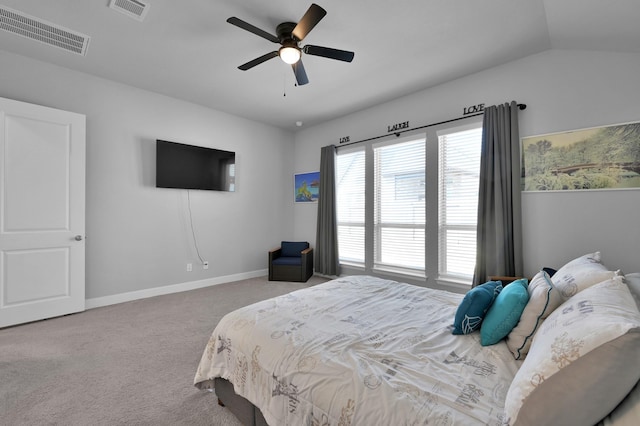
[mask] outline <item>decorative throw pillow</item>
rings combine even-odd
[[[573,425],[595,424],[615,408],[632,389],[640,377],[640,312],[620,275],[581,291],[558,307],[543,323],[536,334],[529,352],[517,373],[507,393],[505,404],[505,419],[509,425],[540,425],[544,424]]]
[[[528,352],[535,333],[542,322],[564,301],[562,296],[558,290],[554,287],[548,274],[543,269],[534,277],[528,287],[529,300],[523,311],[518,323],[507,336],[506,342],[515,359],[523,359]]]
[[[528,282],[527,279],[519,279],[506,286],[498,295],[486,315],[481,325],[481,344],[484,346],[492,345],[497,343],[509,334],[518,322],[523,311],[529,299],[527,287]]]
[[[502,285],[500,281],[490,281],[481,285],[475,287],[466,293],[456,312],[454,323],[453,335],[468,334],[480,328],[482,321],[493,302],[502,289]]]
[[[587,254],[571,261],[564,265],[553,275],[552,280],[553,284],[561,293],[566,300],[577,293],[591,286],[617,275],[615,271],[609,271],[606,267],[601,264],[601,255],[599,251],[594,253]]]

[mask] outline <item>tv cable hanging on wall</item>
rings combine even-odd
[[[187,189],[188,209],[189,215],[189,219],[190,227],[193,239],[194,246],[198,257],[202,265],[208,265],[208,261],[207,263],[202,257],[200,253],[194,228],[192,214],[190,195],[190,191],[191,190]]]

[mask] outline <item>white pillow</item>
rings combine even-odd
[[[528,285],[529,300],[523,311],[518,323],[507,336],[506,342],[515,359],[524,359],[529,350],[533,338],[537,330],[544,320],[564,301],[563,297],[558,290],[554,287],[548,274],[544,271],[539,271]]]
[[[635,426],[640,425],[640,382],[638,382],[634,388],[625,398],[604,420],[597,425],[601,426]],[[640,309],[640,273],[635,273],[624,274],[624,280],[628,286],[630,291],[634,298],[639,309]]]
[[[640,310],[640,273],[629,273],[624,275],[624,279],[628,286]]]
[[[507,394],[505,405],[505,420],[510,425],[592,425],[602,419],[620,403],[640,378],[640,312],[621,276],[616,276],[580,292],[557,308],[544,322],[535,335],[530,351],[516,374]]]
[[[599,251],[594,253],[587,254],[571,261],[564,265],[553,275],[552,280],[553,284],[561,293],[566,300],[580,291],[617,275],[615,271],[609,271],[606,267],[601,264],[601,255]]]

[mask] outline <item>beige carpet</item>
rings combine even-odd
[[[0,330],[0,425],[240,425],[237,420],[227,409],[217,406],[215,394],[195,389],[192,383],[199,359],[213,329],[223,315],[239,307],[326,281],[319,277],[312,277],[307,283],[269,282],[263,277],[94,309],[81,313]]]

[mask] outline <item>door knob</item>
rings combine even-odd
[[[77,235],[73,238],[77,241],[82,241],[83,237],[81,235]]]

